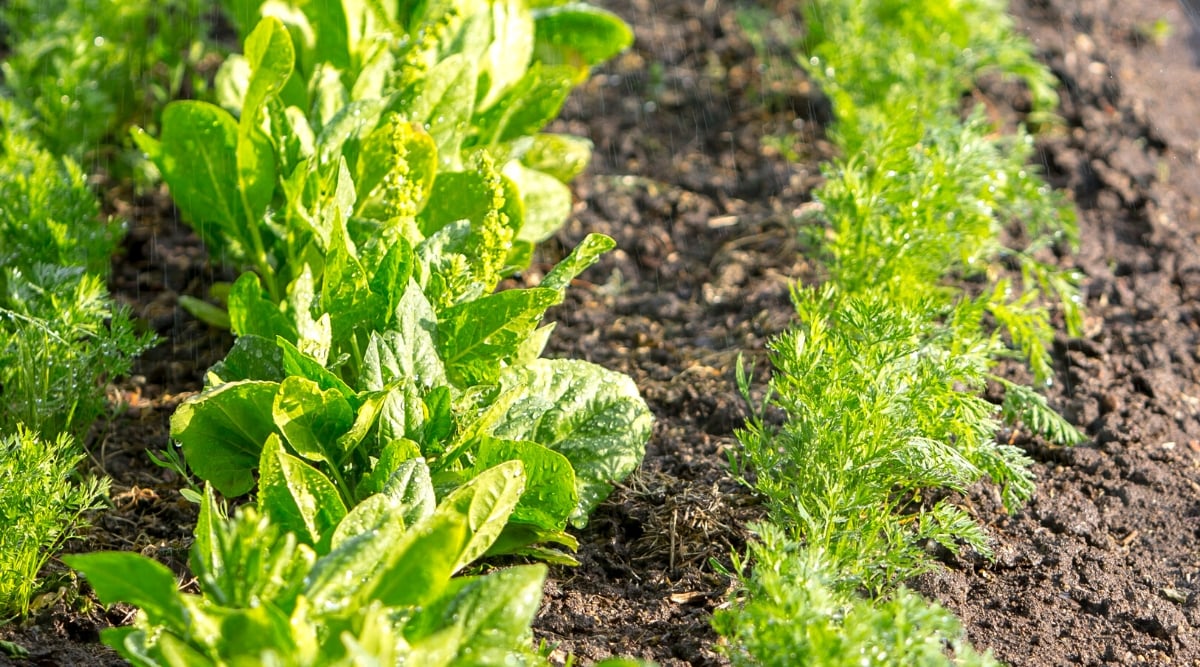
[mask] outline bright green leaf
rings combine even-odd
[[[361,404],[354,416],[354,421],[350,428],[337,439],[336,447],[342,454],[343,461],[354,452],[357,448],[368,436],[376,425],[385,396],[381,393],[371,393],[361,400]],[[340,462],[334,462],[335,466]]]
[[[430,654],[440,656],[453,649],[447,664],[502,664],[514,646],[524,641],[534,617],[541,603],[546,567],[539,564],[507,568],[479,577],[468,577],[455,580],[454,595],[428,607],[425,614],[406,627],[406,637],[412,645],[412,659],[423,664],[434,661]]]
[[[445,384],[446,372],[438,353],[438,319],[432,306],[416,283],[411,280],[397,306],[392,327],[381,334],[372,332],[364,359],[365,377],[362,381],[368,389],[379,390],[399,379],[408,379],[422,387],[428,388]]]
[[[296,653],[294,636],[288,618],[278,609],[271,605],[263,605],[248,608],[225,611],[219,614],[220,622],[220,638],[221,654],[228,656],[252,656],[261,659],[273,652],[286,655],[292,655]]]
[[[355,145],[360,137],[372,131],[377,125],[382,114],[386,107],[386,100],[371,99],[353,101],[341,108],[322,128],[317,139],[317,147],[320,165],[334,164],[347,153],[347,144]]]
[[[402,516],[407,524],[414,525],[426,519],[433,514],[437,504],[429,470],[423,459],[411,458],[402,462],[387,479],[383,488],[384,494],[397,499]]]
[[[454,563],[453,572],[477,559],[490,547],[507,523],[524,490],[526,480],[522,465],[519,461],[508,461],[486,470],[448,495],[434,512],[434,517],[450,513],[467,517],[468,539],[457,552],[447,552],[446,557]]]
[[[488,83],[479,93],[479,108],[488,108],[497,103],[505,92],[520,80],[529,65],[533,53],[534,41],[533,20],[524,0],[491,0],[483,6],[491,9],[491,40],[483,54],[480,77]]]
[[[507,369],[501,377],[501,390],[515,390],[519,395],[492,432],[494,436],[512,440],[527,440],[539,443],[564,455],[575,470],[579,503],[570,520],[577,526],[585,525],[588,513],[611,492],[611,482],[624,480],[642,460],[654,420],[631,378],[587,362],[575,360],[538,360],[524,367]]]
[[[184,632],[188,626],[185,611],[179,600],[178,587],[174,574],[165,566],[141,555],[127,552],[92,552],[94,553],[65,555],[63,561],[84,574],[91,586],[103,603],[108,604],[123,602],[139,607],[148,614],[152,621],[166,626],[177,632]]]
[[[415,472],[409,468],[416,466],[421,453],[417,444],[409,440],[400,439],[388,442],[379,453],[369,474],[364,477],[356,490],[360,498],[381,493],[393,485],[398,485],[404,494],[409,485],[413,483]],[[429,490],[431,504],[429,510],[433,508],[432,486]],[[410,516],[405,516],[406,523],[415,523]],[[422,460],[418,465],[426,467]],[[393,480],[399,472],[400,476]],[[427,471],[424,477],[428,477]]]
[[[390,442],[396,440],[410,440],[418,442],[423,441],[423,434],[426,418],[425,405],[415,384],[408,378],[394,384],[384,395],[379,412],[377,435],[381,442]]]
[[[243,125],[240,129],[236,147],[237,179],[242,203],[241,210],[246,217],[238,229],[225,229],[224,233],[238,242],[234,247],[242,260],[252,263],[265,273],[268,266],[266,257],[267,243],[262,237],[262,232],[267,230],[258,222],[263,219],[271,201],[276,181],[274,151],[270,138],[260,127]]]
[[[572,196],[568,187],[552,176],[525,166],[519,162],[514,161],[504,166],[504,174],[515,183],[520,194],[525,214],[522,225],[517,235],[516,239],[536,244],[542,243],[553,235],[566,221],[570,215],[572,206]]]
[[[388,605],[400,606],[421,605],[437,598],[451,580],[451,575],[459,568],[450,556],[460,551],[463,545],[470,542],[470,533],[465,516],[454,513],[435,513],[427,520],[409,530],[392,545],[386,557],[380,559],[382,566],[371,580],[370,596]]]
[[[319,554],[329,552],[335,528],[347,512],[335,485],[319,471],[303,460],[286,453],[277,435],[268,440],[263,450],[260,464],[259,497],[259,509],[285,530],[296,533],[304,542],[312,546]]]
[[[537,58],[548,64],[566,64],[586,69],[606,61],[627,48],[633,43],[633,32],[620,18],[608,11],[582,3],[572,3],[538,10],[534,13],[536,32],[535,52]]]
[[[600,256],[614,248],[617,244],[611,238],[600,234],[589,234],[568,256],[557,264],[541,281],[540,287],[563,291],[569,286],[570,282],[598,260]]]
[[[403,521],[397,510],[398,501],[382,493],[369,496],[352,508],[343,520],[339,523],[334,532],[331,543],[331,549],[336,549],[355,536],[375,530],[386,521]]]
[[[277,18],[267,17],[260,22],[245,40],[244,53],[251,72],[242,106],[242,123],[257,123],[257,116],[269,97],[280,92],[291,73],[296,59],[291,37],[283,24]]]
[[[329,244],[322,283],[322,307],[330,317],[333,341],[341,343],[349,340],[359,328],[376,329],[384,321],[387,314],[383,309],[382,299],[371,290],[367,271],[351,250],[349,236],[339,218],[335,219]]]
[[[493,383],[500,374],[502,361],[514,355],[528,336],[534,331],[547,309],[561,301],[558,291],[541,288],[506,290],[454,306],[443,312],[438,327],[439,352],[446,365],[447,375],[460,386]]]
[[[265,296],[258,276],[252,272],[244,272],[229,290],[228,306],[232,332],[238,336],[253,335],[272,340],[278,335],[292,340],[298,336],[295,326],[280,309]]]
[[[487,215],[497,210],[520,217],[520,211],[511,211],[510,200],[516,200],[520,197],[513,197],[518,191],[497,179],[495,175],[473,170],[457,172],[440,172],[433,184],[433,188],[428,203],[417,218],[422,233],[428,236],[453,222],[467,220],[480,225]]]
[[[282,363],[282,352],[276,343],[273,337],[269,339],[258,335],[249,334],[239,336],[225,358],[213,366],[210,372],[218,377],[224,383],[241,380],[257,380],[277,382],[284,378]]]
[[[440,170],[455,169],[461,164],[459,155],[465,134],[464,129],[468,124],[473,112],[476,96],[477,76],[475,63],[461,53],[448,56],[432,68],[422,88],[408,110],[406,116],[415,122],[422,123],[436,143]]]
[[[564,183],[569,182],[584,171],[591,162],[593,143],[585,138],[568,135],[554,134],[535,134],[529,146],[520,157],[521,162],[527,167],[547,174]]]
[[[336,389],[323,390],[317,383],[299,376],[288,376],[280,385],[273,404],[272,415],[276,426],[299,455],[311,461],[326,462],[336,465],[342,460],[343,452],[339,450],[338,439],[349,431],[354,422],[354,412],[345,397]]]
[[[390,241],[391,245],[384,256],[379,262],[375,272],[370,279],[369,284],[371,291],[381,297],[385,316],[383,320],[385,327],[391,324],[401,301],[411,281],[415,266],[415,255],[411,244],[404,238],[397,238]]]
[[[534,63],[520,80],[494,105],[473,120],[478,129],[480,144],[491,145],[516,140],[535,134],[556,118],[578,79],[578,72],[575,68],[562,66],[546,66],[540,63]]]
[[[562,530],[578,502],[574,472],[569,461],[561,454],[534,442],[505,440],[489,437],[483,437],[475,453],[475,470],[481,471],[507,461],[521,461],[526,475],[525,490],[511,516],[511,521],[529,523],[548,530]]]
[[[312,315],[317,298],[311,267],[306,262],[300,274],[288,288],[288,307],[297,331],[296,345],[297,349],[323,366],[327,362],[329,353],[332,347],[332,327],[330,314],[327,310],[314,319]]]
[[[560,545],[573,552],[578,550],[578,542],[576,538],[562,530],[543,529],[531,524],[509,522],[484,556],[525,556],[548,564],[572,567],[578,566],[579,562],[571,555],[549,545],[555,544]]]
[[[342,380],[326,368],[319,362],[301,351],[293,344],[284,338],[277,338],[276,343],[282,352],[283,371],[290,376],[299,376],[315,382],[322,390],[335,389],[353,405],[357,406],[358,398],[356,392],[352,389]]]
[[[225,496],[233,497],[248,492],[255,482],[251,471],[258,463],[263,444],[274,431],[273,425],[266,417],[271,411],[278,384],[273,382],[253,381],[241,381],[227,383],[183,402],[171,418],[171,436],[182,444],[188,465],[197,476],[209,482]]]
[[[188,100],[169,103],[163,113],[162,128],[157,165],[169,187],[173,198],[205,242],[216,248],[224,247],[223,235],[227,235],[243,248],[249,245],[244,236],[246,217],[239,194],[237,149],[238,143],[237,123],[226,111],[208,103]],[[149,141],[144,141],[144,148],[152,146]]]

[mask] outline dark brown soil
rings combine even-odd
[[[829,108],[801,75],[771,76],[736,23],[733,4],[717,1],[613,0],[601,3],[634,24],[638,43],[578,91],[554,129],[589,136],[597,144],[594,164],[576,183],[576,215],[522,280],[531,281],[589,231],[611,234],[620,246],[577,282],[567,303],[551,314],[558,322],[549,354],[587,359],[633,375],[658,419],[645,463],[598,511],[580,537],[580,568],[554,570],[536,626],[537,636],[585,663],[614,654],[647,657],[666,665],[722,665],[708,620],[731,584],[714,566],[745,545],[744,523],[762,515],[753,496],[730,477],[725,457],[744,409],[732,383],[737,355],[760,360],[765,341],[789,323],[788,282],[814,278],[791,222],[819,180],[818,162],[832,153],[821,137]],[[1064,128],[1041,140],[1050,180],[1072,193],[1080,211],[1082,247],[1074,261],[1086,277],[1088,319],[1084,338],[1055,342],[1060,379],[1049,391],[1052,401],[1090,437],[1076,449],[1054,448],[1018,432],[1012,437],[1037,460],[1038,497],[1011,517],[1000,512],[992,490],[982,487],[969,499],[995,538],[996,563],[957,559],[913,585],[959,613],[974,643],[1013,665],[1108,664],[1200,664],[1200,184],[1200,36],[1174,1],[1016,0],[1014,10],[1047,63],[1062,79]],[[133,225],[122,256],[114,262],[113,291],[165,338],[111,394],[127,407],[95,431],[93,465],[113,478],[113,506],[72,550],[127,549],[155,556],[177,570],[184,581],[194,510],[177,492],[185,481],[149,463],[144,451],[165,448],[168,416],[232,342],[177,310],[178,295],[204,296],[208,283],[232,277],[213,267],[161,192],[137,197],[117,183],[103,188],[111,207]],[[97,642],[99,629],[128,619],[129,609],[100,610],[68,577],[30,622],[0,631],[32,654],[21,665],[110,665],[122,662]],[[761,139],[786,132],[798,136],[787,157]],[[1153,23],[1165,17],[1174,33],[1155,42]]]

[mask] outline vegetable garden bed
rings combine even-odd
[[[738,20],[736,4],[634,1],[598,3],[631,23],[637,42],[577,90],[551,129],[588,137],[596,144],[592,165],[574,182],[572,218],[507,287],[532,287],[591,232],[612,235],[618,247],[582,275],[546,319],[558,322],[545,356],[586,360],[632,376],[657,420],[641,469],[600,505],[579,535],[578,567],[552,567],[534,629],[537,637],[584,662],[624,654],[672,665],[725,664],[709,621],[733,591],[721,569],[746,548],[746,524],[765,515],[758,499],[730,476],[727,458],[747,411],[733,378],[739,353],[758,361],[756,382],[766,382],[765,343],[793,322],[788,282],[818,279],[793,222],[809,213],[821,163],[835,155],[824,134],[833,112],[813,83],[778,50],[764,61]],[[1175,1],[1122,2],[1014,2],[1023,29],[1060,80],[1064,127],[1039,138],[1039,153],[1052,183],[1069,191],[1079,211],[1081,250],[1070,258],[1085,274],[1086,317],[1081,338],[1056,337],[1052,357],[1058,378],[1045,394],[1088,438],[1073,448],[1051,445],[1019,428],[1005,435],[1036,461],[1037,492],[1011,516],[990,484],[955,497],[974,510],[993,542],[995,561],[934,551],[946,565],[909,584],[959,614],[971,643],[1012,665],[1200,663],[1200,250],[1200,188],[1196,30]],[[234,340],[178,309],[179,297],[206,298],[212,282],[238,276],[214,264],[161,189],[137,196],[128,181],[100,178],[105,205],[132,225],[113,268],[111,291],[163,337],[110,396],[124,406],[92,431],[91,465],[112,478],[113,509],[97,514],[84,540],[68,543],[69,551],[136,550],[185,575],[197,507],[178,494],[188,481],[146,459],[166,444],[170,417],[182,400],[202,389],[205,370],[225,356]],[[0,636],[30,651],[18,664],[122,664],[98,639],[99,629],[131,620],[131,607],[102,608],[59,566],[60,585],[36,599],[32,621],[0,629]],[[986,81],[970,98],[984,103],[992,119],[1011,124],[1029,110],[1014,86]],[[1018,382],[1031,379],[1015,362],[1003,371]]]

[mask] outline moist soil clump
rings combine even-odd
[[[614,655],[642,656],[665,665],[725,665],[708,620],[730,591],[729,553],[744,550],[747,522],[763,516],[757,498],[731,476],[727,459],[746,408],[732,381],[739,353],[754,364],[757,386],[766,382],[765,343],[790,323],[789,283],[821,278],[798,238],[796,223],[820,181],[819,162],[833,156],[822,130],[833,118],[827,102],[800,72],[761,61],[736,20],[737,5],[721,2],[613,0],[600,3],[632,24],[638,41],[575,93],[553,130],[588,136],[597,145],[593,165],[574,185],[577,206],[569,223],[514,283],[533,284],[590,231],[612,235],[619,246],[573,284],[566,303],[549,314],[558,323],[547,354],[589,360],[633,376],[658,420],[644,465],[601,506],[580,535],[579,568],[553,568],[534,630],[560,660],[573,653],[582,663]],[[1058,380],[1046,390],[1053,404],[1086,433],[1089,442],[1073,448],[1053,447],[1021,431],[1003,434],[1037,460],[1038,494],[1026,507],[1008,516],[991,487],[980,486],[966,499],[994,538],[996,561],[946,557],[945,567],[911,584],[960,614],[972,642],[1014,665],[1105,664],[1200,664],[1200,256],[1200,171],[1196,164],[1200,142],[1200,39],[1180,6],[1166,0],[1139,3],[1018,0],[1013,7],[1042,57],[1062,80],[1063,126],[1042,137],[1040,154],[1051,182],[1072,194],[1079,208],[1082,243],[1072,262],[1083,274],[1088,317],[1083,338],[1055,340]],[[191,587],[186,561],[196,509],[178,494],[190,481],[149,461],[147,452],[167,448],[168,420],[177,403],[200,389],[204,372],[233,342],[178,309],[179,295],[205,297],[212,282],[236,277],[211,261],[161,191],[140,195],[101,177],[97,184],[111,211],[130,221],[131,231],[113,266],[112,291],[164,339],[110,393],[115,409],[91,437],[91,464],[113,479],[113,508],[93,517],[93,526],[71,551],[135,550],[165,562]],[[0,630],[30,655],[1,661],[24,665],[122,665],[98,640],[101,629],[131,620],[127,606],[102,610],[61,564],[49,566],[56,585],[29,621]],[[977,93],[1003,118],[1019,120],[1020,93],[998,82]],[[1152,29],[1164,16],[1174,32]]]

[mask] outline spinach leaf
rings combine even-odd
[[[262,381],[243,380],[224,384],[187,400],[179,406],[171,419],[171,435],[182,444],[186,459],[193,472],[227,496],[236,496],[248,492],[254,484],[253,468],[257,466],[264,442],[275,432],[274,424],[266,417],[271,414],[278,383]]]
[[[496,437],[537,442],[563,455],[574,468],[579,501],[570,518],[575,527],[586,525],[588,514],[612,491],[611,481],[623,479],[637,467],[644,455],[644,444],[650,436],[653,419],[630,377],[578,360],[537,360],[523,367],[507,369],[500,379],[500,388],[514,390],[518,395],[507,412],[491,432]]]
[[[201,595],[180,593],[171,570],[141,555],[128,553],[96,553],[66,556],[67,562],[85,574],[103,603],[128,602],[141,608],[132,627],[105,630],[104,641],[130,660],[141,665],[182,665],[266,663],[283,658],[290,664],[307,666],[360,664],[364,656],[385,664],[459,664],[470,656],[505,662],[533,657],[527,638],[545,575],[545,566],[525,566],[495,571],[483,576],[457,577],[453,575],[485,551],[518,502],[525,481],[520,462],[505,463],[484,471],[434,509],[424,500],[407,504],[404,498],[428,498],[431,488],[424,464],[416,460],[405,467],[403,487],[415,489],[387,498],[372,496],[334,527],[328,546],[315,549],[282,527],[273,501],[239,508],[233,518],[223,516],[210,489],[205,492],[191,563],[200,583]],[[266,449],[281,457],[277,438]]]

